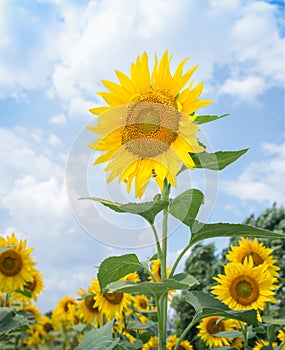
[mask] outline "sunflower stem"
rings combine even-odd
[[[243,335],[244,341],[244,349],[247,350],[251,350],[251,349],[248,344],[248,333],[247,324],[243,325],[242,324],[241,330]]]
[[[157,249],[158,257],[161,262],[162,256],[162,252],[159,240],[158,234],[156,228],[154,224],[151,224],[151,227],[153,231],[155,238]]]
[[[159,329],[159,350],[166,350],[167,324],[167,311],[168,295],[167,293],[160,296],[158,306],[159,310],[158,314],[160,326]],[[162,281],[167,280],[167,266],[166,268],[167,260],[167,241],[168,221],[168,217],[169,211],[168,206],[163,210],[162,234],[162,251],[160,263],[161,263],[161,277]],[[169,201],[170,188],[170,184],[165,180],[164,188],[162,192],[162,200]]]

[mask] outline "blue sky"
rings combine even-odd
[[[151,63],[154,51],[160,56],[167,48],[173,55],[172,68],[185,57],[191,57],[187,67],[200,63],[194,77],[194,82],[204,81],[203,99],[214,99],[215,103],[201,110],[200,114],[219,114],[230,113],[229,117],[203,126],[200,136],[207,138],[212,150],[233,150],[251,148],[245,156],[220,173],[196,171],[182,177],[176,194],[189,185],[200,188],[207,193],[205,208],[201,217],[210,221],[240,222],[252,213],[258,214],[273,203],[284,204],[284,26],[282,1],[209,0],[205,1],[171,0],[140,0],[62,1],[58,0],[20,1],[5,1],[0,2],[0,191],[1,195],[0,210],[1,234],[10,234],[14,231],[19,238],[27,238],[29,246],[35,246],[35,258],[45,278],[45,293],[39,298],[39,305],[44,312],[53,307],[62,295],[74,296],[80,287],[85,288],[96,273],[95,267],[107,256],[132,251],[132,246],[141,259],[152,255],[154,251],[149,230],[141,221],[128,216],[117,216],[98,206],[83,205],[78,207],[77,197],[86,194],[79,192],[88,189],[89,195],[104,196],[116,200],[129,201],[123,187],[115,183],[105,187],[105,175],[100,167],[90,167],[93,155],[87,147],[94,137],[84,127],[94,119],[87,109],[104,104],[95,92],[103,90],[101,79],[115,80],[115,68],[128,73],[130,63],[145,50],[149,53]],[[188,240],[188,231],[173,220],[171,224],[169,263]],[[226,244],[224,240],[216,240],[219,248]],[[66,186],[66,172],[67,182],[71,179],[76,186]],[[156,189],[152,186],[149,195]]]

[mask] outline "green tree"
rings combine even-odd
[[[285,209],[283,206],[278,208],[274,203],[272,207],[268,208],[257,217],[253,214],[246,218],[243,223],[249,225],[280,233],[284,233],[284,240],[258,240],[264,242],[265,246],[273,249],[273,255],[276,260],[280,268],[279,275],[280,275],[279,282],[280,287],[277,293],[278,305],[285,308]],[[223,273],[223,265],[227,263],[225,256],[228,252],[231,245],[238,245],[239,238],[234,237],[229,240],[229,247],[224,250],[220,256],[216,255],[214,243],[204,245],[199,243],[193,247],[191,254],[186,261],[184,271],[191,274],[196,277],[200,284],[197,289],[205,291],[209,291],[213,283],[213,277],[219,273]],[[177,334],[180,334],[192,320],[194,314],[194,310],[189,304],[184,301],[184,292],[174,297],[172,303],[172,307],[176,310],[177,317],[174,322]],[[195,349],[200,350],[206,348],[196,335],[198,329],[194,328],[187,334],[187,339],[191,341]]]

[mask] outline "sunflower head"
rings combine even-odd
[[[161,190],[166,180],[175,186],[176,182],[175,178],[181,163],[192,170],[195,165],[189,153],[196,153],[201,152],[205,149],[200,145],[195,135],[199,127],[194,123],[195,113],[198,109],[209,104],[210,100],[199,100],[202,89],[202,83],[192,89],[192,82],[189,87],[185,87],[197,67],[193,67],[183,74],[183,68],[187,60],[183,60],[172,75],[170,71],[170,62],[171,58],[166,51],[158,64],[156,55],[153,70],[150,74],[148,63],[148,57],[146,53],[137,58],[136,62],[131,65],[130,77],[120,72],[116,71],[119,81],[119,85],[109,81],[103,81],[109,92],[98,92],[109,106],[94,108],[89,111],[99,115],[97,126],[88,128],[100,136],[90,147],[93,149],[105,152],[94,163],[110,162],[104,170],[110,171],[108,182],[118,177],[120,182],[126,182],[128,193],[134,180],[135,182],[135,194],[138,198],[142,196],[152,176]]]
[[[225,266],[225,275],[221,275],[221,274],[214,278],[220,284],[212,287],[212,293],[216,295],[218,299],[222,301],[234,310],[239,310],[258,309],[263,310],[266,302],[271,302],[275,303],[277,302],[274,296],[274,291],[278,287],[273,284],[277,281],[270,273],[266,271],[267,265],[261,265],[254,267],[253,259],[251,257],[243,262],[245,263],[236,263],[232,262]]]
[[[226,255],[227,259],[233,262],[237,262],[242,263],[251,256],[253,263],[254,267],[264,264],[266,264],[269,272],[274,276],[279,276],[277,271],[281,269],[275,264],[277,260],[274,260],[272,256],[273,250],[264,246],[263,242],[258,242],[257,237],[252,240],[246,237],[242,237],[240,241],[238,246],[231,246],[231,251]]]
[[[215,334],[224,331],[229,331],[235,328],[234,320],[229,319],[228,321],[224,319],[219,316],[211,316],[203,319],[200,324],[197,328],[200,329],[198,335],[205,343],[209,347],[220,347],[224,346],[229,345],[233,338],[228,338],[216,336]]]
[[[11,236],[7,236],[7,238],[0,237],[0,248],[4,248],[2,252],[0,252],[0,290],[3,292],[10,293],[18,289],[23,289],[26,284],[33,281],[33,277],[32,273],[35,262],[33,262],[31,255],[33,248],[26,248],[26,240],[18,240],[13,233]]]

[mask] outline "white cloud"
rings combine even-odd
[[[62,141],[56,136],[57,135],[51,134],[48,138],[47,140],[48,144],[52,146],[53,147],[60,147],[62,145]]]
[[[81,116],[86,109],[100,102],[95,96],[95,92],[101,89],[100,79],[114,79],[114,70],[119,69],[128,72],[130,62],[145,49],[152,55],[155,50],[160,54],[167,48],[174,54],[173,65],[185,56],[192,56],[192,64],[200,63],[201,67],[195,79],[208,80],[208,86],[213,85],[213,93],[217,91],[228,94],[232,86],[236,92],[235,97],[250,103],[272,86],[282,86],[283,66],[283,48],[284,42],[279,31],[277,6],[261,1],[226,0],[220,1],[210,0],[206,3],[198,2],[163,0],[153,1],[111,0],[91,1],[87,3],[47,2],[47,16],[43,16],[40,2],[34,9],[21,5],[16,8],[7,1],[3,5],[2,29],[0,43],[1,58],[0,63],[3,68],[0,75],[0,96],[21,96],[22,91],[46,87],[49,95],[59,98],[65,110],[73,116]],[[215,68],[224,69],[227,73],[226,77],[216,77]],[[21,28],[26,29],[27,38],[23,41]],[[62,123],[64,118],[52,119],[51,123]],[[20,56],[22,64],[15,60]],[[8,43],[12,50],[7,51]],[[245,86],[248,94],[243,93]],[[252,96],[250,101],[248,95]]]
[[[250,200],[270,205],[274,202],[284,206],[285,198],[285,194],[284,190],[285,186],[285,171],[284,167],[285,153],[285,144],[280,145],[265,143],[262,147],[264,155],[264,159],[261,161],[256,161],[249,164],[249,165],[241,174],[237,179],[225,181],[222,188],[227,192],[243,200]]]
[[[240,80],[237,80],[230,78],[226,80],[220,90],[221,93],[227,94],[233,97],[237,97],[242,100],[249,102],[255,102],[257,99],[257,97],[263,94],[266,88],[266,84],[264,80],[260,77],[256,76],[250,76]]]
[[[49,121],[50,124],[59,125],[65,125],[66,123],[66,118],[64,114],[62,113],[58,113],[60,114],[57,114],[51,117],[51,119]]]

